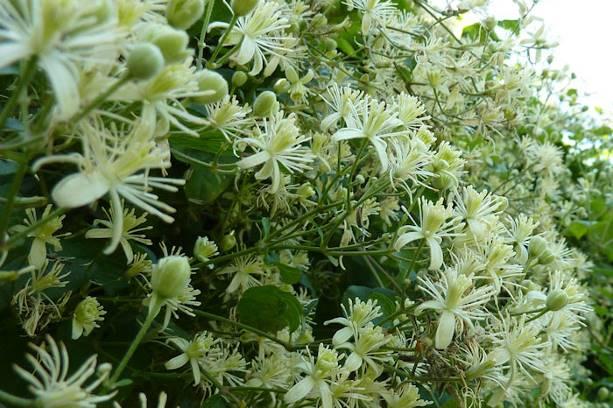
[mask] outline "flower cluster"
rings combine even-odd
[[[16,349],[30,336],[35,354],[25,357],[31,371],[15,357],[18,377],[30,386],[14,388],[7,359],[0,360],[0,405],[60,407],[129,406],[222,406],[286,408],[406,408],[453,404],[460,407],[505,406],[572,407],[610,405],[607,376],[612,248],[611,131],[604,113],[596,114],[579,104],[577,90],[568,87],[571,74],[554,68],[542,28],[526,0],[516,0],[518,19],[498,21],[489,16],[485,1],[293,0],[0,0],[0,318],[8,349]],[[69,368],[69,359],[83,362],[75,371]]]

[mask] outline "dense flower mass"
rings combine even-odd
[[[611,285],[613,250],[611,131],[605,111],[582,106],[569,72],[555,68],[541,21],[531,16],[532,1],[516,0],[518,18],[498,21],[489,15],[486,0],[0,0],[0,329],[7,354],[0,361],[0,405],[53,407],[138,406],[173,406],[302,408],[516,407],[603,407],[611,405]],[[28,337],[34,353],[21,357],[12,351],[25,351]]]

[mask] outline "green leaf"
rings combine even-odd
[[[285,264],[281,263],[276,263],[275,265],[279,270],[281,279],[284,283],[291,284],[295,284],[299,282],[301,278],[302,274],[301,270],[295,267],[289,266]]]
[[[274,333],[287,327],[292,331],[296,330],[299,326],[303,318],[303,310],[301,305],[297,299],[291,294],[283,291],[275,286],[269,285],[249,288],[243,295],[238,304],[237,308],[240,322],[255,327],[262,330]]]
[[[567,229],[568,233],[574,237],[574,238],[579,239],[585,235],[588,231],[589,230],[588,225],[588,223],[583,221],[574,221],[569,225]]]
[[[201,408],[229,408],[230,406],[224,399],[221,395],[215,395],[211,397],[206,399],[203,404]]]
[[[202,166],[194,166],[193,171],[190,176],[185,185],[184,190],[189,200],[197,204],[208,204],[214,202],[228,187],[231,184],[232,178],[225,174],[213,171],[209,168]]]
[[[518,35],[520,31],[520,24],[519,20],[500,20],[502,21],[498,21],[497,25],[502,28],[506,30],[511,31],[513,34]]]

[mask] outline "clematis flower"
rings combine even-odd
[[[18,61],[35,57],[38,68],[44,71],[54,92],[59,118],[66,119],[77,112],[79,105],[79,83],[81,70],[88,64],[106,63],[109,56],[117,52],[121,36],[118,29],[114,2],[106,0],[91,0],[84,2],[76,0],[52,1],[45,0],[0,1],[0,68],[4,68]]]
[[[194,339],[191,341],[178,337],[172,337],[167,341],[180,349],[183,353],[166,362],[164,366],[168,370],[175,370],[182,367],[189,362],[194,379],[194,385],[199,385],[201,378],[201,373],[200,360],[209,357],[218,357],[219,352],[213,348],[221,341],[215,338],[209,333],[204,331],[195,335]],[[214,356],[208,356],[211,352]]]
[[[79,304],[75,310],[72,323],[72,339],[77,339],[83,335],[87,336],[95,328],[100,327],[98,323],[104,320],[104,315],[107,313],[97,300],[96,298],[88,296],[82,301]]]
[[[421,239],[425,239],[430,249],[430,264],[429,269],[435,270],[440,268],[443,263],[443,254],[440,244],[443,237],[454,236],[453,232],[459,225],[457,218],[449,219],[453,214],[452,208],[444,206],[442,198],[435,203],[422,197],[419,202],[420,212],[420,222],[416,223],[413,219],[414,225],[404,226],[399,229],[399,236],[394,246],[397,251],[409,243]]]
[[[281,165],[291,173],[304,171],[310,168],[309,164],[314,158],[308,147],[301,144],[311,139],[307,136],[301,136],[299,128],[295,124],[296,117],[292,115],[283,118],[283,112],[278,112],[271,119],[263,118],[263,131],[258,128],[258,136],[240,139],[235,144],[243,143],[254,149],[256,153],[241,160],[237,164],[242,170],[263,165],[261,169],[255,174],[255,178],[259,180],[271,179],[272,185],[270,193],[277,192],[281,184]]]
[[[70,407],[92,407],[111,399],[115,393],[98,395],[94,392],[107,378],[111,370],[111,365],[107,363],[97,366],[97,355],[90,356],[76,371],[69,370],[70,363],[66,348],[63,343],[58,344],[48,335],[44,346],[29,345],[36,352],[37,358],[30,354],[26,357],[34,371],[27,370],[15,365],[16,373],[30,384],[28,388],[35,398],[32,405],[51,408]],[[91,378],[96,374],[96,378]]]
[[[441,312],[435,338],[435,346],[438,350],[447,348],[452,341],[456,326],[458,323],[462,332],[465,323],[471,329],[474,321],[483,319],[489,314],[480,308],[497,292],[496,287],[487,285],[474,289],[472,277],[458,273],[455,268],[448,268],[444,273],[440,273],[439,281],[435,282],[429,277],[419,277],[420,287],[434,299],[423,303],[416,308],[416,313],[429,308]]]
[[[246,15],[239,18],[222,46],[233,46],[240,44],[238,51],[230,58],[239,65],[246,65],[253,60],[253,66],[248,75],[257,75],[268,63],[268,58],[275,57],[283,59],[284,55],[294,51],[285,44],[292,43],[293,38],[284,33],[285,29],[290,27],[288,18],[289,10],[285,3],[274,1],[260,1],[256,7]],[[209,30],[216,28],[228,29],[229,24],[222,22],[216,22],[209,25]]]
[[[185,184],[185,180],[149,176],[149,171],[155,169],[165,169],[170,167],[167,152],[153,141],[154,125],[144,118],[127,132],[114,126],[106,127],[100,119],[83,124],[81,137],[84,154],[54,155],[39,159],[32,167],[35,172],[42,166],[54,162],[69,162],[79,166],[80,171],[67,176],[56,184],[52,192],[52,197],[59,207],[74,208],[89,204],[108,194],[110,198],[113,220],[111,242],[105,250],[106,255],[112,253],[120,242],[122,236],[124,219],[123,208],[120,197],[169,223],[175,220],[167,214],[176,211],[172,207],[159,201],[158,196],[149,192],[153,187],[172,192],[178,191],[177,186]]]

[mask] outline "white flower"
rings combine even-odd
[[[345,317],[332,319],[325,322],[324,325],[333,324],[340,324],[346,327],[337,331],[333,337],[332,342],[334,346],[347,342],[351,337],[355,337],[362,328],[375,319],[382,316],[380,308],[375,300],[369,299],[365,302],[356,297],[355,300],[349,299],[349,313],[344,304],[340,304]]]
[[[452,232],[459,226],[457,218],[449,219],[453,214],[451,207],[444,207],[442,199],[434,203],[421,196],[419,203],[420,211],[420,218],[417,224],[413,219],[414,225],[404,226],[399,229],[399,235],[394,247],[397,251],[409,243],[421,239],[425,239],[427,244],[430,248],[430,264],[429,268],[434,270],[440,268],[443,263],[443,256],[442,249],[440,245],[443,237],[457,235]]]
[[[412,384],[408,383],[399,387],[391,393],[383,393],[383,397],[385,398],[388,408],[411,408],[427,406],[431,404],[431,402],[420,399],[418,388]]]
[[[98,323],[104,320],[104,315],[107,313],[97,300],[96,298],[88,296],[78,304],[73,315],[72,328],[72,339],[79,339],[84,333],[85,336],[89,335],[94,328],[100,327]]]
[[[38,406],[49,408],[58,408],[75,407],[94,408],[99,404],[110,400],[114,394],[96,395],[95,390],[104,382],[111,370],[110,364],[102,364],[96,369],[98,356],[94,355],[87,359],[78,370],[69,372],[69,358],[66,348],[62,342],[59,346],[51,337],[47,336],[45,346],[30,345],[37,355],[37,359],[29,353],[26,358],[35,371],[31,372],[18,366],[14,368],[22,378],[30,383],[29,390],[35,397],[34,403]],[[97,378],[91,379],[97,373]]]
[[[231,59],[239,65],[246,65],[253,60],[253,65],[249,75],[257,75],[268,62],[267,57],[275,57],[283,59],[285,55],[293,52],[285,45],[293,43],[293,38],[283,31],[290,26],[288,19],[289,11],[286,2],[268,1],[259,1],[258,5],[245,16],[239,17],[235,26],[225,40],[224,46],[232,46],[240,43],[238,52],[232,55]],[[228,23],[216,22],[209,25],[209,30],[216,28],[228,29]]]
[[[457,325],[459,325],[461,333],[465,323],[469,328],[473,328],[473,321],[481,320],[488,316],[487,312],[483,310],[483,306],[496,292],[496,288],[488,285],[477,288],[473,287],[472,277],[457,273],[456,268],[447,268],[444,273],[439,273],[439,281],[434,282],[427,276],[423,278],[419,276],[420,288],[433,298],[417,306],[416,312],[426,309],[432,309],[441,312],[435,338],[435,346],[438,350],[447,348],[451,342]]]
[[[398,11],[395,5],[391,1],[385,0],[343,0],[350,10],[354,8],[359,10],[362,14],[361,32],[364,37],[370,34],[372,29],[382,27],[383,23]]]
[[[132,262],[134,258],[134,254],[129,241],[137,242],[146,245],[151,245],[152,241],[146,238],[142,232],[147,231],[154,227],[148,226],[139,227],[147,221],[146,216],[146,212],[137,217],[134,209],[123,208],[123,228],[121,233],[120,242],[122,248],[127,259],[128,264]],[[95,219],[94,226],[102,225],[106,228],[92,228],[85,233],[85,238],[111,238],[113,234],[115,216],[110,212],[104,209],[107,220]]]
[[[455,202],[455,211],[466,223],[470,231],[477,241],[483,239],[487,236],[486,232],[498,223],[498,215],[507,207],[507,202],[504,197],[491,195],[487,191],[477,192],[471,185],[456,193]]]
[[[99,119],[82,125],[82,144],[83,154],[53,155],[38,160],[33,166],[34,171],[46,164],[56,162],[69,162],[78,165],[80,171],[67,176],[55,185],[51,195],[58,206],[65,208],[75,208],[94,202],[106,194],[110,196],[113,224],[111,241],[104,253],[111,254],[119,244],[123,230],[123,208],[120,197],[169,223],[175,220],[165,213],[176,211],[171,207],[159,201],[158,196],[149,192],[153,187],[172,192],[178,191],[176,186],[185,184],[185,180],[149,176],[149,171],[156,169],[165,169],[171,166],[166,150],[156,145],[152,138],[155,124],[143,118],[138,124],[134,125],[130,132],[125,132],[115,126],[107,127]]]
[[[381,350],[392,338],[384,334],[382,327],[370,323],[363,328],[359,329],[352,342],[347,342],[334,346],[339,349],[347,349],[351,352],[347,357],[343,368],[349,372],[353,372],[363,367],[372,369],[376,373],[381,373],[383,370],[381,363],[391,363],[393,351],[389,350]]]
[[[336,131],[332,138],[332,142],[354,139],[365,139],[374,147],[380,162],[382,172],[388,169],[389,162],[386,139],[391,138],[397,138],[411,135],[412,131],[404,126],[403,120],[399,119],[394,106],[390,106],[371,97],[365,96],[362,103],[352,103],[350,112],[345,119],[346,126]]]
[[[222,269],[219,273],[223,275],[233,275],[231,281],[225,291],[230,294],[238,291],[241,293],[251,287],[261,285],[261,283],[256,276],[262,276],[266,273],[261,259],[255,256],[237,257],[232,264]]]
[[[85,2],[74,0],[55,1],[45,0],[0,1],[0,68],[6,67],[18,61],[34,57],[38,67],[45,72],[54,93],[59,117],[64,120],[76,113],[79,108],[79,90],[80,72],[87,64],[106,63],[109,57],[114,58],[121,41],[115,16],[114,2],[106,0],[92,0]]]
[[[330,380],[337,374],[340,369],[339,362],[339,356],[336,351],[329,349],[320,343],[316,362],[310,355],[298,364],[297,368],[307,375],[288,390],[284,397],[284,401],[289,404],[303,400],[305,398],[320,398],[322,408],[333,408],[332,393],[330,387]]]
[[[291,173],[304,171],[310,169],[309,163],[313,161],[314,157],[308,147],[301,145],[311,137],[300,135],[300,130],[295,123],[296,118],[293,114],[283,118],[283,112],[279,112],[268,120],[263,118],[263,131],[257,127],[258,136],[240,139],[235,143],[244,143],[254,149],[256,153],[241,160],[236,164],[242,169],[246,169],[264,165],[255,175],[256,179],[261,180],[271,178],[272,182],[271,193],[275,193],[279,188],[281,183],[281,165]]]
[[[171,338],[167,341],[181,350],[183,353],[166,362],[164,366],[168,370],[175,370],[189,363],[191,367],[194,380],[194,385],[199,385],[201,378],[200,361],[205,358],[220,358],[213,348],[219,343],[219,339],[215,339],[210,333],[202,332],[195,335],[193,340],[189,341],[182,338],[176,337]],[[213,352],[212,356],[208,355]]]
[[[47,257],[47,244],[51,245],[56,252],[62,249],[59,237],[54,235],[58,230],[62,228],[65,215],[61,215],[50,219],[42,225],[38,227],[27,235],[34,238],[28,256],[29,264],[41,269]],[[17,232],[23,231],[33,224],[39,219],[34,208],[26,208],[26,219],[24,219],[24,225],[17,225],[12,227],[11,230]],[[43,219],[51,213],[52,205],[47,205],[40,218]]]

